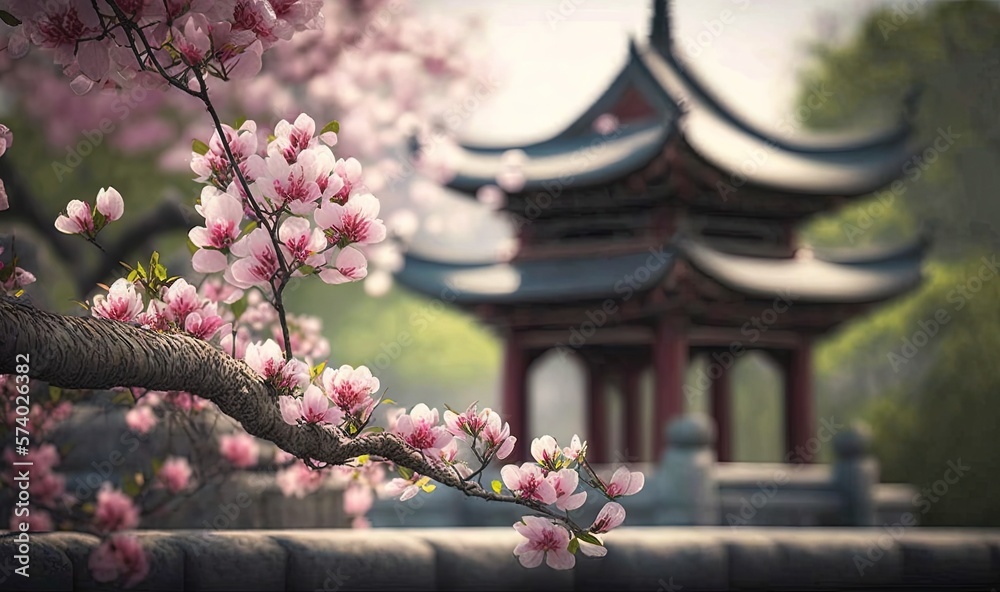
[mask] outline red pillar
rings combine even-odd
[[[688,341],[683,324],[677,320],[669,319],[660,323],[656,330],[653,355],[655,375],[654,425],[653,430],[654,458],[658,460],[664,449],[665,443],[664,432],[669,421],[682,414],[684,409],[683,386],[688,360]]]
[[[587,380],[588,421],[588,432],[585,438],[588,443],[587,461],[598,463],[606,462],[607,446],[607,418],[606,395],[606,379],[605,375],[607,368],[604,364],[590,360],[587,364],[588,373]]]
[[[625,424],[624,429],[626,436],[626,460],[630,462],[641,462],[646,460],[646,455],[643,446],[643,430],[644,418],[642,414],[640,391],[640,367],[631,364],[622,366],[621,386],[625,408]]]
[[[528,358],[517,334],[511,331],[506,340],[504,361],[502,401],[503,416],[510,426],[511,434],[517,438],[512,454],[508,457],[507,462],[521,462],[526,460],[526,447],[525,442],[529,441],[527,431],[528,426],[527,413],[527,380]]]
[[[711,382],[711,409],[717,432],[717,458],[719,462],[732,462],[731,440],[732,441],[730,374],[727,369],[720,366],[721,374]]]
[[[807,445],[809,441],[815,434],[815,416],[812,383],[811,343],[806,339],[802,339],[799,344],[788,352],[785,377],[785,418],[786,440],[786,460],[796,463],[807,462],[815,462],[814,453],[809,452]]]

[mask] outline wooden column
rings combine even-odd
[[[814,454],[806,450],[809,439],[815,436],[815,415],[812,382],[811,343],[804,337],[795,347],[787,352],[785,367],[785,412],[786,458],[793,462],[815,462]]]
[[[625,457],[628,462],[643,462],[647,460],[647,456],[643,447],[643,429],[645,421],[642,412],[640,385],[640,378],[642,367],[634,364],[623,364],[620,381],[624,404]]]
[[[530,442],[529,436],[526,431],[528,427],[527,408],[527,383],[528,357],[517,333],[511,331],[506,338],[503,373],[502,407],[504,419],[509,423],[511,432],[517,439],[513,451],[505,462],[521,462],[526,460],[526,449],[525,442]]]
[[[683,387],[688,360],[688,343],[684,325],[677,319],[666,319],[657,326],[653,350],[653,362],[655,374],[655,390],[653,439],[654,447],[653,456],[654,460],[659,460],[665,445],[665,430],[668,423],[683,413],[684,406]]]
[[[602,463],[606,461],[608,436],[607,431],[606,376],[607,367],[602,361],[587,360],[587,374],[588,432],[585,437],[588,443],[587,460],[594,463]]]
[[[711,389],[711,412],[716,425],[717,435],[716,450],[718,462],[732,462],[731,444],[732,440],[731,405],[731,384],[729,370],[719,364],[721,374],[712,380]]]

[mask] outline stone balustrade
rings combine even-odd
[[[579,556],[576,570],[556,572],[544,566],[530,570],[521,568],[511,551],[522,538],[509,528],[437,529],[202,531],[138,531],[152,565],[149,576],[136,590],[290,590],[340,592],[355,590],[638,590],[653,592],[711,590],[991,590],[1000,586],[1000,530],[905,528],[828,528],[624,527],[605,536],[610,554],[601,560]],[[30,536],[30,579],[12,573],[17,548],[13,533],[0,534],[0,590],[77,590],[112,589],[92,581],[86,560],[98,543],[97,537],[76,533],[49,533]]]

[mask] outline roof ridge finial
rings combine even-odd
[[[650,36],[650,44],[666,56],[671,50],[671,23],[670,12],[672,7],[669,0],[654,0],[654,6]]]

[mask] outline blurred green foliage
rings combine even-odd
[[[905,187],[887,207],[877,208],[877,196],[813,221],[803,236],[816,246],[859,246],[902,242],[923,228],[933,230],[934,248],[923,286],[916,292],[880,307],[833,333],[817,347],[815,363],[820,413],[867,420],[873,427],[876,453],[882,463],[884,481],[910,482],[923,490],[944,477],[949,461],[970,465],[972,470],[935,501],[922,519],[925,523],[975,526],[1000,525],[1000,498],[994,494],[1000,478],[1000,457],[995,439],[1000,423],[1000,369],[996,360],[1000,345],[1000,282],[991,262],[1000,248],[1000,203],[995,194],[1000,180],[1000,6],[990,1],[930,2],[911,16],[899,16],[891,6],[872,13],[847,43],[815,45],[813,67],[803,75],[803,102],[813,84],[822,83],[836,95],[807,122],[814,128],[869,126],[892,119],[892,112],[916,85],[923,89],[915,119],[918,139],[929,145],[950,127],[954,142],[945,149],[925,152],[910,168],[920,175],[902,175]]]

